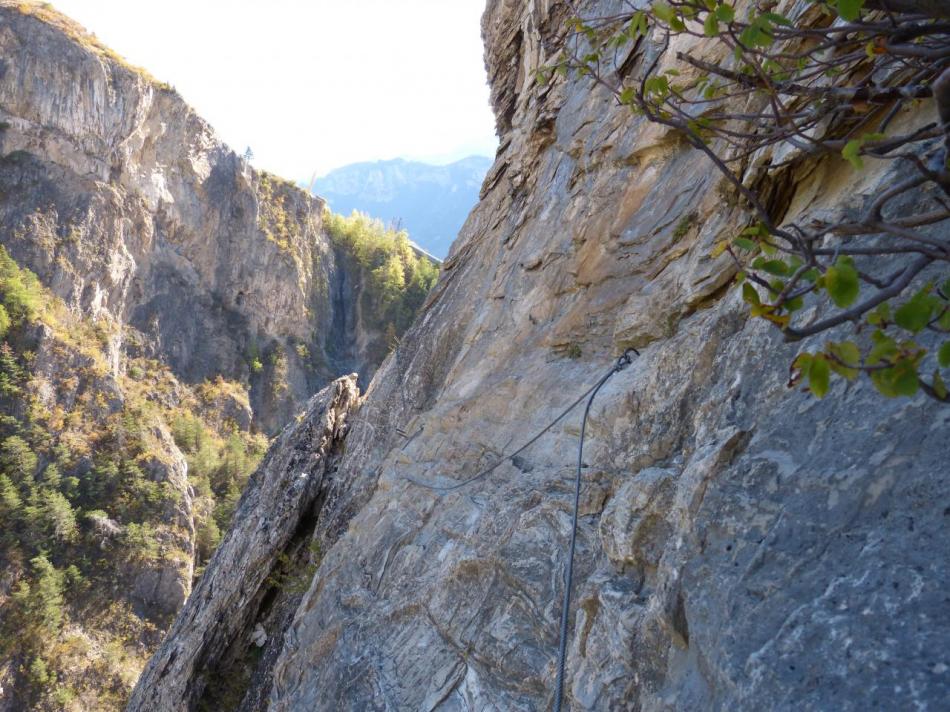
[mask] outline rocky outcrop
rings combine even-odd
[[[345,274],[337,250],[321,229],[323,202],[272,176],[254,170],[216,137],[211,128],[171,89],[125,63],[72,22],[40,4],[4,1],[0,5],[0,224],[4,245],[21,266],[29,267],[69,305],[95,317],[106,314],[123,326],[111,345],[113,369],[122,369],[129,340],[121,331],[135,331],[135,351],[167,362],[181,379],[192,384],[219,375],[249,384],[257,425],[275,433],[328,379],[355,369],[368,378],[376,364],[360,347],[358,300],[359,274]]]
[[[318,517],[326,517],[337,503],[330,495],[336,483],[335,471],[350,416],[360,402],[355,375],[341,378],[313,397],[303,417],[285,430],[247,486],[234,517],[234,525],[216,551],[204,574],[169,633],[168,643],[150,660],[130,703],[131,709],[160,709],[177,710],[195,706],[204,695],[233,695],[228,686],[240,685],[242,681],[228,678],[243,652],[263,647],[268,637],[262,625],[281,597],[285,596],[294,573],[291,564],[299,564]],[[233,651],[238,652],[238,660],[226,656]]]
[[[345,485],[349,513],[343,534],[325,539],[337,526],[334,516],[318,521],[313,539],[329,544],[288,629],[272,674],[245,698],[245,710],[539,710],[552,703],[563,566],[570,525],[571,475],[580,413],[562,422],[518,458],[462,490],[442,493],[408,481],[455,482],[526,441],[601,375],[619,350],[636,345],[643,355],[601,390],[589,423],[567,678],[567,704],[574,710],[816,709],[940,708],[950,689],[944,643],[950,638],[947,510],[942,497],[948,478],[944,448],[950,425],[947,410],[923,397],[885,401],[865,383],[841,384],[822,402],[786,386],[787,365],[809,342],[788,345],[762,320],[754,321],[729,283],[734,269],[725,258],[709,256],[715,241],[734,232],[744,219],[705,160],[670,134],[636,118],[586,78],[572,76],[542,88],[533,76],[568,9],[558,2],[490,0],[483,21],[487,62],[501,141],[499,155],[423,314],[378,372],[350,429],[336,478]],[[830,159],[793,178],[787,219],[849,209],[894,180],[900,165],[876,166],[857,181],[844,163]],[[189,681],[150,676],[140,681],[139,701]],[[583,9],[608,13],[616,2],[586,2]],[[919,115],[898,117],[909,125],[927,118]],[[178,644],[173,635],[158,659]]]

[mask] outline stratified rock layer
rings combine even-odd
[[[442,495],[407,481],[451,482],[472,474],[532,436],[606,371],[619,350],[636,345],[643,355],[602,389],[589,423],[567,678],[567,706],[574,710],[796,710],[941,709],[950,694],[947,493],[950,411],[924,398],[885,400],[864,383],[837,382],[823,401],[786,387],[787,366],[811,341],[787,345],[768,323],[750,320],[738,294],[726,288],[735,271],[727,257],[709,257],[713,245],[745,223],[710,165],[671,134],[634,117],[588,79],[571,77],[540,88],[533,77],[568,9],[557,2],[490,0],[483,22],[489,73],[501,141],[498,158],[424,313],[377,374],[350,430],[336,480],[344,488],[347,514],[320,518],[313,532],[323,559],[288,628],[272,671],[245,699],[245,710],[541,710],[551,706],[579,411],[515,460],[465,488]],[[788,221],[853,208],[895,179],[899,165],[878,165],[857,176],[843,161],[829,160],[789,178]],[[145,676],[137,700],[190,682]],[[607,14],[621,3],[583,2],[584,12]],[[911,124],[929,115],[898,117]]]
[[[163,360],[183,380],[193,383],[219,375],[249,384],[257,424],[274,433],[331,377],[357,369],[367,378],[374,367],[363,347],[374,337],[360,332],[359,297],[361,274],[346,271],[322,227],[323,203],[284,181],[254,170],[220,140],[175,91],[122,62],[74,23],[37,3],[0,2],[0,230],[3,244],[20,265],[28,268],[71,306],[97,318],[104,313],[137,333],[135,345],[117,335],[112,346],[114,369],[120,369],[126,348]]]

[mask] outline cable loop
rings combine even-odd
[[[632,347],[625,350],[623,354],[618,359],[615,368],[615,372],[619,372],[624,370],[632,364],[632,358],[631,354],[635,354],[639,357],[640,356],[639,351]]]

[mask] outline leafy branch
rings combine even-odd
[[[826,344],[822,351],[801,354],[792,365],[791,386],[804,380],[817,398],[827,394],[831,373],[850,380],[864,373],[884,396],[913,395],[919,391],[950,404],[942,369],[950,368],[950,240],[946,237],[950,210],[950,5],[936,0],[823,0],[793,5],[794,13],[781,14],[775,2],[755,2],[742,11],[722,0],[667,0],[639,9],[631,2],[623,3],[624,10],[607,16],[585,17],[569,2],[573,13],[557,43],[556,57],[538,71],[538,82],[554,82],[576,72],[610,91],[618,102],[649,121],[671,128],[710,159],[751,216],[747,228],[716,246],[712,256],[730,255],[752,316],[770,321],[791,341],[813,336],[848,323],[871,337]],[[806,223],[784,219],[786,208],[771,197],[770,187],[809,161],[846,161],[856,173],[865,169],[865,159],[906,165],[908,175],[832,221],[812,220]],[[922,104],[933,101],[939,120],[910,128],[895,128],[897,118]],[[917,341],[927,331],[926,344],[942,344],[930,350]]]

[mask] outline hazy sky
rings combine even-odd
[[[442,163],[473,154],[493,155],[496,143],[482,56],[480,18],[485,0],[167,0],[55,0],[55,7],[78,21],[130,61],[170,84],[239,152],[251,146],[257,166],[296,180],[352,162],[402,157]]]

